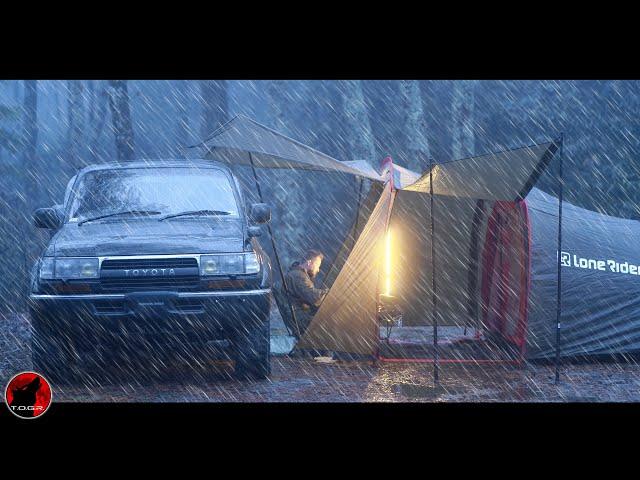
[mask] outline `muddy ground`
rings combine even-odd
[[[440,368],[441,388],[433,388],[433,366],[429,364],[382,363],[376,366],[368,362],[342,362],[323,364],[308,359],[295,359],[276,354],[272,358],[272,374],[270,380],[256,381],[241,381],[225,378],[223,364],[220,374],[203,380],[184,370],[174,372],[161,381],[150,381],[144,378],[124,377],[116,384],[96,384],[89,386],[62,387],[53,385],[56,401],[73,402],[387,402],[585,402],[621,402],[640,401],[640,365],[614,363],[563,365],[561,384],[553,385],[553,367],[527,364],[520,368],[509,366],[495,366],[445,365]],[[0,318],[0,385],[4,386],[12,375],[31,368],[29,329],[28,321],[23,317]],[[283,334],[276,321],[273,333],[278,336]]]

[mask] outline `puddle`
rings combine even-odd
[[[403,383],[399,384],[395,384],[393,387],[393,392],[409,398],[433,398],[443,394],[450,394],[452,392],[440,386],[414,384]]]

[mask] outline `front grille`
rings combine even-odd
[[[199,268],[196,258],[180,257],[176,258],[107,259],[102,262],[101,271],[101,285],[103,290],[110,291],[138,291],[163,289],[176,290],[188,290],[199,286]],[[167,270],[173,269],[176,274],[169,276],[161,275],[162,269]],[[152,270],[156,271],[156,275],[151,275]]]
[[[161,268],[176,268],[193,267],[197,268],[198,264],[196,258],[190,257],[181,257],[177,258],[157,258],[125,259],[107,259],[102,262],[101,270],[128,269]]]

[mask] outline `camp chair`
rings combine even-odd
[[[291,309],[292,307],[295,315],[300,310],[299,306],[292,300],[290,309],[289,300],[281,282],[278,281],[274,284],[272,289],[274,296],[277,305],[286,328],[290,334],[298,339],[298,329],[295,321],[291,313]]]

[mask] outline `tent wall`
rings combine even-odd
[[[478,252],[482,245],[479,240],[487,222],[483,215],[478,215],[478,201],[474,199],[434,196],[436,266],[435,271],[438,293],[438,321],[440,325],[467,325],[475,322],[477,309],[470,308],[478,301],[478,284],[477,280]],[[404,314],[404,323],[409,326],[432,325],[434,316],[431,303],[433,266],[431,257],[430,210],[429,197],[421,193],[408,191],[399,191],[396,196],[390,222],[393,258],[392,287],[391,294],[397,296]]]
[[[602,215],[564,202],[562,223],[563,233],[561,352],[563,357],[600,354],[621,354],[640,351],[640,226],[640,222]],[[555,353],[555,317],[556,313],[558,200],[534,188],[526,200],[530,217],[532,240],[532,258],[531,291],[529,299],[528,354],[529,358],[552,358]]]
[[[344,352],[357,355],[373,355],[377,350],[379,332],[377,320],[377,296],[380,285],[380,270],[384,256],[384,238],[389,216],[394,200],[395,194],[387,185],[354,247],[334,283],[296,348],[304,350],[309,349],[330,350],[336,352]]]

